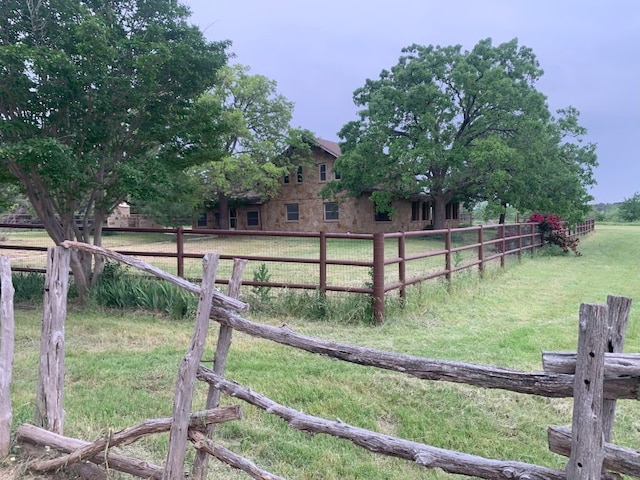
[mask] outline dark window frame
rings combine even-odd
[[[392,220],[388,212],[382,212],[374,211],[374,221],[377,222],[388,222],[392,221]]]
[[[327,165],[326,163],[322,163],[318,165],[319,182],[323,183],[327,181]]]
[[[336,202],[325,202],[323,205],[323,214],[325,222],[330,222],[339,221],[339,204]]]
[[[260,218],[259,211],[257,210],[246,211],[246,217],[247,227],[259,227],[260,225]],[[250,218],[250,214],[253,217],[254,213],[256,218]]]
[[[299,222],[300,215],[299,212],[299,204],[297,203],[294,203],[290,204],[285,204],[286,214],[286,221],[289,222]]]

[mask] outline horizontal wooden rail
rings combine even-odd
[[[294,409],[281,405],[267,397],[217,375],[210,369],[200,366],[197,376],[199,380],[207,382],[226,394],[260,408],[266,412],[286,420],[289,426],[309,434],[321,433],[348,440],[357,445],[375,453],[405,459],[427,468],[439,468],[448,473],[471,476],[493,480],[511,480],[519,478],[534,478],[548,480],[567,480],[564,472],[526,463],[502,460],[494,460],[457,451],[448,450],[375,432],[351,425],[339,420],[331,421],[320,417],[309,415]]]
[[[212,310],[212,318],[222,324],[251,335],[310,352],[343,360],[349,362],[398,372],[425,380],[442,381],[466,384],[484,388],[501,389],[515,392],[555,398],[572,397],[573,393],[574,375],[539,372],[530,373],[490,366],[483,366],[466,363],[432,359],[400,354],[314,338],[296,333],[287,326],[278,327],[251,322],[238,315],[215,306]],[[640,378],[630,377],[628,378],[605,378],[604,392],[607,399],[636,399],[640,386]]]

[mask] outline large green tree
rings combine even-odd
[[[631,222],[638,220],[640,220],[640,192],[638,192],[634,194],[634,196],[629,198],[625,198],[623,202],[619,206],[619,215],[624,221]]]
[[[207,163],[193,168],[190,173],[200,181],[201,191],[200,196],[204,204],[216,204],[220,212],[220,228],[229,229],[229,202],[241,202],[251,197],[258,197],[264,200],[276,194],[280,185],[280,180],[303,156],[303,152],[308,150],[305,141],[312,137],[312,133],[290,127],[294,105],[278,92],[276,82],[261,75],[249,73],[249,67],[241,65],[223,67],[218,73],[218,81],[215,87],[198,100],[199,108],[217,113],[208,122],[221,121],[227,130],[223,140],[223,156]],[[296,151],[296,155],[286,154]]]
[[[542,194],[533,192],[527,176],[535,174],[540,186],[544,180],[538,175],[541,171],[550,177],[561,171],[563,181],[572,187],[564,190],[571,203],[584,203],[586,186],[591,180],[590,168],[595,160],[590,149],[576,151],[573,144],[562,141],[563,122],[575,119],[575,112],[554,121],[548,110],[545,97],[534,85],[543,73],[532,50],[518,45],[517,39],[495,46],[489,38],[481,41],[470,51],[463,51],[461,46],[442,47],[413,45],[404,49],[398,64],[382,72],[378,80],[369,80],[353,94],[355,104],[360,107],[359,119],[346,124],[339,132],[343,154],[335,164],[342,178],[330,186],[332,193],[343,191],[353,195],[371,190],[378,209],[389,211],[390,201],[395,197],[409,198],[418,194],[427,195],[434,206],[433,228],[442,228],[445,224],[445,205],[454,200],[468,202],[485,201],[534,208]],[[553,177],[545,191],[550,192],[557,183]]]
[[[574,107],[558,110],[556,117],[543,121],[536,119],[528,124],[523,124],[519,130],[507,139],[511,152],[509,160],[493,178],[494,182],[481,185],[475,193],[479,200],[488,202],[487,208],[494,213],[499,213],[503,219],[507,206],[515,207],[522,212],[553,212],[560,215],[570,223],[575,223],[583,219],[591,208],[587,203],[593,199],[586,189],[595,183],[593,169],[597,164],[595,145],[582,141],[587,129],[578,124],[579,112]],[[491,151],[485,153],[491,158]]]
[[[188,23],[189,10],[175,0],[87,0],[83,1],[49,0],[45,2],[29,0],[4,0],[0,21],[0,166],[17,178],[48,233],[57,245],[67,239],[100,244],[103,221],[116,205],[130,195],[137,198],[149,198],[159,193],[175,171],[183,170],[194,158],[183,127],[196,98],[215,84],[216,72],[226,61],[226,43],[207,42],[200,30]],[[71,264],[78,290],[83,295],[101,272],[102,259],[73,251]]]

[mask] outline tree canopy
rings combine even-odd
[[[70,239],[100,244],[102,224],[109,212],[129,195],[139,198],[148,198],[158,194],[174,172],[181,170],[197,159],[184,131],[185,122],[196,98],[215,84],[217,71],[226,61],[226,42],[207,42],[199,29],[187,23],[189,11],[175,0],[127,0],[70,2],[62,0],[39,2],[28,0],[11,0],[4,2],[0,25],[0,167],[16,177],[55,244]],[[100,260],[96,258],[95,271],[89,256],[74,251],[71,258],[75,282],[82,294],[101,270]]]
[[[463,51],[461,46],[411,46],[404,49],[397,65],[381,72],[379,79],[366,81],[364,86],[354,91],[354,103],[361,108],[359,118],[346,124],[339,133],[343,155],[335,162],[342,179],[329,187],[333,192],[344,191],[354,196],[369,190],[379,210],[390,211],[390,199],[426,196],[434,207],[433,228],[445,227],[445,205],[451,201],[471,203],[482,201],[524,209],[552,210],[562,215],[584,212],[588,195],[585,188],[593,183],[592,169],[596,164],[594,145],[580,145],[584,129],[577,124],[578,111],[572,108],[564,109],[556,119],[549,112],[545,97],[535,86],[543,72],[532,50],[518,45],[517,39],[495,46],[490,39],[481,40],[471,51]]]
[[[624,221],[631,222],[635,221],[640,220],[640,192],[636,192],[633,197],[627,198],[620,204],[619,209],[619,215]]]
[[[304,141],[312,137],[312,133],[290,127],[294,105],[283,96],[277,93],[277,83],[265,76],[249,73],[249,67],[241,65],[224,66],[218,73],[218,80],[214,88],[199,99],[198,104],[205,116],[207,111],[215,113],[208,121],[224,123],[226,130],[222,138],[223,156],[191,169],[191,175],[200,181],[200,201],[206,204],[217,204],[220,211],[220,228],[229,228],[228,206],[230,201],[245,201],[250,198],[264,200],[276,194],[280,185],[280,180],[309,147]],[[295,157],[284,153],[293,151],[298,152]]]

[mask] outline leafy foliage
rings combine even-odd
[[[573,107],[560,111],[557,120],[550,115],[543,95],[534,87],[543,72],[532,50],[518,45],[517,39],[495,46],[490,39],[481,40],[471,51],[463,51],[461,46],[439,47],[413,45],[404,49],[397,65],[382,71],[378,80],[369,80],[354,93],[354,103],[360,107],[359,119],[346,124],[339,132],[343,154],[335,163],[342,180],[330,185],[324,193],[336,194],[341,191],[353,196],[370,190],[379,210],[389,210],[390,198],[425,196],[434,204],[434,228],[443,228],[445,219],[445,205],[453,199],[471,204],[483,201],[530,211],[552,203],[555,210],[572,217],[584,212],[588,196],[584,187],[593,183],[592,168],[597,164],[594,145],[580,146],[584,129],[577,124],[578,112]]]
[[[637,192],[633,197],[629,198],[625,198],[623,202],[619,205],[619,214],[622,219],[627,222],[632,222],[640,219],[640,192]]]
[[[276,82],[261,75],[250,75],[248,67],[242,65],[224,66],[218,73],[218,81],[213,89],[198,99],[197,107],[204,121],[201,125],[222,123],[226,129],[223,138],[221,155],[191,169],[190,174],[200,186],[196,191],[200,204],[218,204],[220,211],[221,228],[228,228],[228,205],[230,200],[242,201],[248,198],[266,200],[277,193],[282,176],[292,168],[294,162],[292,157],[284,154],[290,147],[307,150],[305,139],[312,138],[311,132],[290,128],[294,104],[276,92]]]
[[[50,236],[57,244],[67,239],[100,244],[102,224],[109,212],[128,196],[141,199],[158,197],[173,174],[195,161],[184,133],[194,99],[215,84],[217,70],[226,62],[225,43],[208,43],[200,31],[187,23],[188,9],[174,0],[119,0],[107,2],[90,1],[84,2],[14,0],[4,13],[0,33],[0,123],[0,168],[18,180]],[[94,281],[91,255],[74,253],[72,263],[75,279],[82,292]],[[99,274],[102,264],[98,258],[95,269]]]

